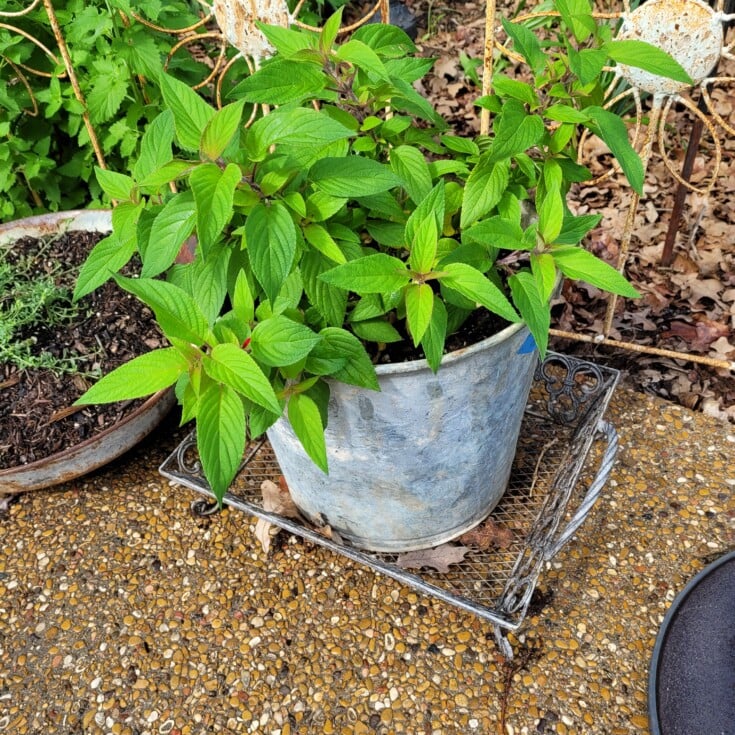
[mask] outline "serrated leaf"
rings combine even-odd
[[[254,357],[261,362],[269,366],[280,367],[293,364],[305,358],[320,339],[311,329],[284,316],[278,315],[261,322],[254,329],[251,338],[251,347]]]
[[[254,317],[254,301],[245,271],[238,272],[232,292],[232,299],[233,309],[238,319],[245,325],[249,325]]]
[[[251,161],[261,161],[265,159],[271,146],[276,145],[283,146],[302,166],[307,167],[320,158],[325,148],[336,142],[353,136],[354,132],[322,111],[318,111],[310,108],[291,108],[283,107],[258,120],[249,128],[246,145]]]
[[[401,179],[387,166],[375,160],[354,156],[328,157],[317,161],[311,168],[309,177],[320,190],[330,196],[352,198],[375,195],[401,185]]]
[[[537,115],[531,115],[527,114],[521,103],[513,99],[508,99],[505,103],[501,114],[494,125],[495,135],[492,147],[488,155],[491,161],[498,161],[524,153],[540,142],[545,132],[544,120]]]
[[[518,322],[519,318],[513,307],[500,289],[479,271],[464,263],[450,263],[442,268],[440,279],[442,285],[456,291],[463,296],[475,303],[483,306],[490,311],[499,315],[510,322]]]
[[[209,105],[188,85],[166,74],[161,74],[160,83],[162,93],[167,106],[173,114],[176,134],[179,144],[185,149],[191,151],[199,151],[201,136],[207,124],[215,114],[215,110]]]
[[[617,115],[600,107],[592,107],[585,108],[590,121],[586,125],[605,142],[619,163],[631,186],[640,196],[643,192],[644,169],[639,155],[633,148],[629,140],[627,126]]]
[[[368,342],[385,343],[394,343],[403,341],[404,337],[385,319],[379,318],[351,322],[351,327],[356,336],[363,340]]]
[[[460,222],[461,229],[468,228],[498,204],[508,184],[509,178],[509,166],[508,161],[492,161],[491,152],[482,156],[468,177],[464,192]]]
[[[320,469],[326,473],[328,469],[324,431],[320,412],[315,402],[308,396],[304,394],[297,394],[290,397],[288,404],[288,420],[307,454]]]
[[[444,352],[444,348],[447,332],[448,321],[447,316],[447,311],[441,299],[434,299],[431,319],[422,339],[421,344],[430,367],[435,373],[439,368]]]
[[[432,214],[430,215],[412,228],[413,234],[413,238],[410,244],[410,254],[409,263],[412,270],[418,273],[428,273],[432,268],[436,258],[438,238],[438,232],[436,222]]]
[[[642,69],[654,75],[664,77],[690,85],[694,83],[691,77],[676,59],[662,49],[654,45],[638,39],[621,39],[608,41],[603,46],[603,50],[617,63]]]
[[[205,476],[216,498],[221,502],[237,472],[243,456],[246,438],[244,409],[241,399],[233,389],[224,384],[210,383],[199,397],[197,421],[197,447]]]
[[[604,290],[624,297],[637,298],[641,296],[638,292],[617,270],[581,247],[563,246],[553,248],[552,253],[557,266],[568,278],[584,281]]]
[[[595,29],[595,20],[592,15],[592,9],[589,0],[555,0],[556,9],[559,11],[564,22],[572,32],[577,42],[583,44]]]
[[[200,146],[201,151],[209,160],[216,161],[221,155],[237,132],[240,126],[244,101],[239,101],[228,105],[217,111],[206,124],[201,137]]]
[[[196,220],[196,209],[193,197],[190,192],[183,192],[170,199],[154,219],[151,227],[149,244],[141,255],[143,262],[141,276],[151,278],[160,274],[172,265],[183,243],[193,232]]]
[[[204,369],[214,380],[225,383],[239,393],[255,403],[272,412],[277,414],[281,412],[281,408],[271,384],[266,376],[252,357],[238,346],[231,344],[219,344],[214,347],[211,353],[210,358],[204,361]]]
[[[324,282],[340,288],[360,294],[375,293],[389,293],[403,287],[411,280],[405,265],[401,260],[383,253],[378,253],[357,259],[331,269],[321,274],[319,278]]]
[[[320,253],[305,253],[302,257],[300,262],[304,288],[309,300],[322,316],[327,324],[331,326],[341,326],[345,317],[348,295],[345,290],[331,286],[319,279],[320,274],[330,269],[331,265]]]
[[[285,58],[289,58],[300,51],[307,49],[316,49],[318,45],[318,37],[314,34],[291,28],[285,28],[275,25],[270,25],[259,22],[256,22],[257,27],[266,37],[273,47],[277,50],[279,54]]]
[[[473,243],[478,243],[492,248],[513,250],[522,249],[529,249],[535,246],[535,243],[529,244],[524,242],[524,235],[522,227],[517,222],[501,216],[496,216],[481,221],[462,232],[462,242]]]
[[[147,396],[172,385],[179,379],[180,375],[188,370],[188,361],[177,349],[170,347],[159,349],[140,355],[125,363],[103,377],[93,385],[76,401],[74,405],[109,403]]]
[[[235,163],[229,163],[224,170],[213,163],[206,163],[199,166],[191,172],[189,179],[196,206],[196,225],[199,242],[205,252],[215,241],[231,218],[233,213],[234,192],[241,178],[241,171]]]
[[[148,173],[139,183],[140,188],[147,190],[149,189],[157,191],[162,187],[190,172],[197,164],[186,161],[179,161],[173,160],[166,163],[160,167]]]
[[[96,72],[92,78],[92,87],[86,96],[86,100],[91,122],[95,124],[107,122],[116,115],[128,91],[128,80],[127,73],[124,67],[114,66],[109,59],[100,59],[93,64]]]
[[[545,357],[548,343],[550,319],[550,308],[548,300],[544,300],[536,280],[532,274],[526,271],[522,271],[511,276],[508,280],[514,303],[532,334],[541,358]]]
[[[431,285],[425,284],[410,284],[406,290],[406,317],[415,348],[419,345],[430,323],[434,304],[434,296]]]
[[[602,215],[594,214],[575,216],[566,213],[563,223],[561,231],[556,239],[556,244],[573,245],[577,245],[589,231],[596,227],[602,219]]]
[[[231,253],[230,249],[225,249],[215,257],[207,259],[198,258],[192,263],[181,269],[191,276],[189,292],[199,306],[209,323],[213,324],[221,313],[227,293],[227,270]]]
[[[355,385],[372,390],[380,390],[374,366],[365,348],[357,337],[346,330],[335,327],[328,327],[320,331],[321,342],[314,348],[314,352],[323,355],[340,355],[345,361],[344,366],[330,373],[334,378],[350,385]]]
[[[502,74],[497,74],[493,76],[492,82],[495,92],[502,97],[515,99],[527,104],[533,109],[539,105],[539,100],[537,95],[533,88],[530,84],[506,76]]]
[[[306,241],[330,260],[335,263],[340,264],[345,263],[346,259],[344,254],[327,230],[323,226],[313,223],[304,227],[303,231]]]
[[[293,102],[300,102],[308,98],[317,96],[324,88],[328,79],[319,67],[294,60],[284,59],[276,59],[239,83],[232,91],[230,95],[255,104],[283,105]]]
[[[338,59],[351,63],[359,69],[365,72],[374,79],[385,81],[389,79],[389,74],[383,63],[375,51],[366,44],[358,39],[353,38],[340,46],[337,50],[336,55]]]
[[[501,18],[502,25],[509,37],[513,40],[514,50],[524,57],[534,73],[539,73],[546,65],[547,57],[542,48],[538,39],[531,30],[520,24]]]
[[[292,267],[296,251],[297,237],[296,227],[288,211],[282,203],[276,201],[269,206],[258,204],[248,216],[245,227],[247,247],[253,272],[270,300],[275,300]]]
[[[136,279],[117,275],[115,279],[120,287],[136,296],[152,309],[161,328],[168,338],[176,339],[199,346],[208,340],[209,332],[207,320],[194,300],[186,291],[168,282],[145,278]]]
[[[148,176],[162,167],[172,159],[172,145],[174,134],[174,127],[173,116],[170,110],[164,110],[147,126],[140,143],[140,154],[134,166],[133,173],[134,179],[140,183]]]
[[[353,37],[363,42],[385,58],[402,58],[416,52],[416,46],[407,34],[401,29],[393,25],[385,24],[370,24],[362,26],[355,31]]]
[[[132,191],[135,185],[133,179],[129,176],[95,166],[95,174],[98,182],[104,191],[111,199],[125,201],[131,198]]]
[[[537,285],[541,298],[543,302],[549,301],[553,293],[557,280],[557,269],[553,257],[550,253],[531,254],[531,266],[533,275],[536,280]]]
[[[391,150],[390,157],[390,166],[394,173],[401,179],[406,190],[416,205],[428,195],[432,188],[432,180],[428,165],[423,155],[418,148],[402,145]]]
[[[122,243],[115,234],[111,234],[97,243],[87,257],[78,274],[73,297],[75,301],[90,293],[104,283],[125,265],[135,252],[135,240],[129,240]]]
[[[569,50],[569,65],[571,70],[579,79],[582,84],[585,85],[592,83],[598,78],[608,61],[608,57],[606,53],[598,48],[592,48],[579,51],[572,49]]]

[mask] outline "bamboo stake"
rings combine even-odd
[[[644,175],[647,171],[661,114],[663,99],[657,94],[653,99],[650,113],[649,122],[640,156],[642,162]],[[628,256],[637,214],[637,210],[640,200],[640,195],[634,191],[633,195],[627,214],[618,257],[617,267],[620,272],[624,271]],[[613,293],[609,298],[604,324],[603,335],[607,338],[611,330],[617,298]]]
[[[495,42],[495,28],[496,0],[487,0],[486,8],[485,31],[485,38],[483,68],[482,95],[485,96],[490,94],[492,89],[493,69],[493,57]],[[490,111],[482,107],[481,113],[480,126],[480,134],[485,135],[489,134]]]
[[[552,328],[549,332],[552,336],[591,344],[609,346],[640,353],[648,354],[702,364],[716,368],[735,371],[735,361],[720,360],[704,356],[658,348],[610,339],[606,337],[578,334]]]
[[[51,0],[43,0],[44,6],[48,17],[60,52],[76,98],[84,108],[82,115],[85,126],[89,135],[100,168],[106,169],[104,156],[95,131],[90,120],[85,99],[78,82],[64,37],[59,26],[57,18]]]

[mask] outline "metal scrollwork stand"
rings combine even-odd
[[[490,517],[513,533],[513,541],[508,548],[473,549],[446,574],[423,570],[414,574],[397,566],[397,554],[371,553],[338,543],[299,521],[264,510],[259,486],[265,479],[276,480],[281,472],[268,442],[261,438],[249,444],[240,471],[222,504],[258,517],[371,568],[406,585],[491,621],[502,653],[510,659],[513,653],[504,631],[516,630],[523,623],[542,569],[576,533],[597,500],[611,472],[618,446],[615,428],[602,419],[619,377],[618,371],[572,357],[551,353],[539,367],[527,407],[509,487]],[[193,512],[206,516],[219,508],[202,473],[196,450],[196,438],[193,431],[161,466],[160,471],[167,478],[197,491],[204,497],[191,503]],[[592,463],[590,454],[597,441],[604,444]],[[577,502],[576,511],[569,511],[573,500]]]

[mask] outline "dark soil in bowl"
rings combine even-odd
[[[79,302],[79,308],[70,322],[63,319],[53,324],[41,313],[35,324],[17,336],[18,340],[31,340],[31,354],[36,357],[46,353],[66,363],[73,359],[74,371],[56,371],[38,367],[22,368],[0,357],[0,470],[40,460],[92,437],[122,420],[142,403],[143,399],[106,405],[77,407],[72,405],[93,382],[119,365],[165,344],[151,311],[131,295],[110,281]],[[25,237],[0,254],[0,260],[13,265],[20,257],[35,257],[34,267],[39,279],[51,273],[56,285],[67,291],[69,305],[79,267],[103,234],[72,230],[49,241]],[[5,320],[12,305],[12,294],[0,294],[0,319]]]

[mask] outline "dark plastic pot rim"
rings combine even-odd
[[[666,646],[671,627],[687,603],[692,594],[704,580],[708,578],[721,567],[735,560],[735,550],[733,550],[708,565],[693,577],[675,599],[665,616],[659,631],[653,651],[648,684],[648,710],[650,731],[651,735],[669,735],[669,732],[662,730],[658,703],[659,687],[660,664],[663,652]]]

